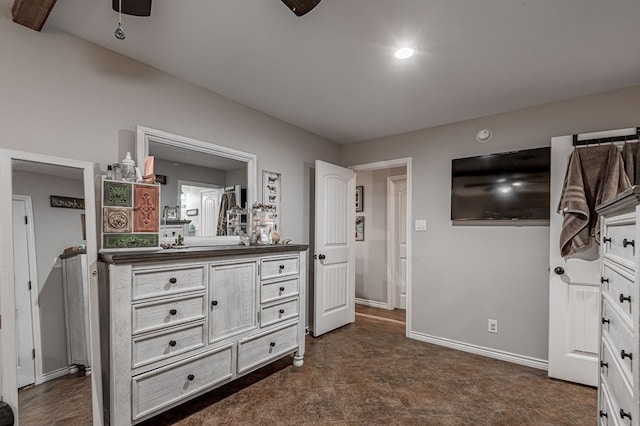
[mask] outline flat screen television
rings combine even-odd
[[[550,147],[539,148],[458,159],[452,160],[451,215],[452,221],[491,220],[501,221],[512,220],[549,220],[550,206]]]

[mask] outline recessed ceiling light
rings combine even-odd
[[[395,57],[399,59],[406,59],[410,57],[414,54],[414,50],[408,47],[404,47],[399,49],[395,52]]]

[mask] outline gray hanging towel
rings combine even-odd
[[[622,149],[622,156],[624,163],[625,172],[629,178],[631,185],[636,185],[640,183],[640,143],[634,142],[632,143],[625,143]]]
[[[221,236],[227,235],[226,228],[226,212],[230,209],[236,205],[235,193],[231,192],[229,193],[224,193],[221,198],[220,208],[218,222],[216,235]]]
[[[591,146],[575,149],[571,155],[565,177],[562,194],[558,206],[558,212],[564,215],[560,238],[561,255],[565,257],[580,251],[588,247],[589,241],[593,235],[599,243],[599,219],[594,207],[613,198],[619,193],[631,186],[629,179],[625,173],[622,157],[615,145],[604,145],[602,146]]]

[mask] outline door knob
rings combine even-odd
[[[321,254],[317,257],[321,260],[323,260],[327,257],[323,254]]]
[[[560,267],[556,267],[555,269],[554,267],[554,272],[559,275],[563,275],[565,272],[564,268]]]

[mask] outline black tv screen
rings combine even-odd
[[[472,220],[548,220],[550,209],[550,147],[539,148],[452,160],[451,219],[455,221]]]

